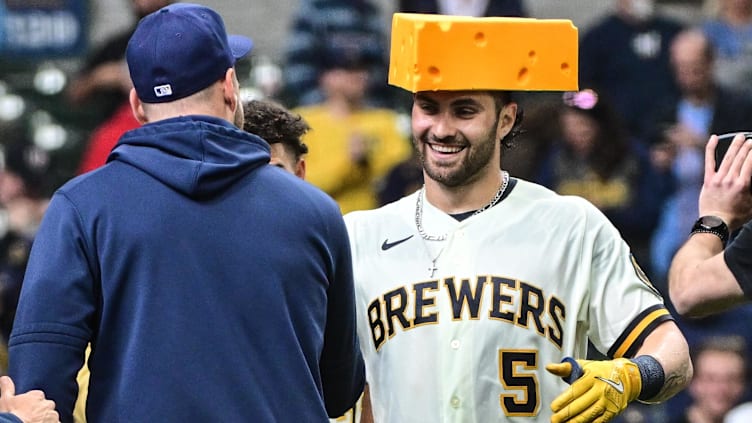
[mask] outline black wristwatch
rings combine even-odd
[[[720,217],[710,215],[700,217],[695,223],[691,231],[690,235],[697,233],[710,233],[719,237],[724,245],[725,246],[729,238],[729,229],[725,222]]]

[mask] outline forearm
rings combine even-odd
[[[638,352],[636,356],[648,355],[656,359],[663,369],[664,375],[663,385],[657,394],[652,398],[646,399],[647,402],[662,402],[672,397],[687,386],[692,377],[693,371],[687,344],[685,339],[675,324],[669,321],[662,324],[649,335]]]
[[[551,419],[551,423],[575,422],[604,422],[609,421],[626,409],[631,402],[637,400],[650,403],[663,401],[671,397],[686,387],[692,376],[692,368],[686,341],[673,321],[668,320],[663,322],[650,333],[642,344],[635,357],[618,357],[611,360],[589,360],[566,357],[559,363],[548,364],[545,369],[553,374],[561,377],[571,386],[554,399],[551,404],[551,408],[554,413]]]
[[[711,234],[695,234],[679,249],[673,258],[669,272],[669,291],[672,302],[679,313],[683,314],[693,307],[697,296],[691,288],[701,282],[706,276],[702,269],[708,259],[722,252],[723,246],[719,238]]]
[[[734,276],[728,268],[723,258],[723,245],[718,237],[712,234],[699,233],[692,236],[675,255],[669,273],[669,294],[672,302],[677,311],[682,315],[697,316],[705,315],[728,308],[732,304],[743,301],[743,294]]]

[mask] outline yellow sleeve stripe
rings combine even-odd
[[[617,340],[608,352],[608,356],[612,358],[629,357],[633,357],[647,336],[658,326],[662,323],[669,320],[673,320],[673,318],[667,309],[662,305],[656,305],[645,310],[634,319]]]

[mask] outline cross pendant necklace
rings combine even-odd
[[[436,266],[436,262],[438,258],[438,257],[434,259],[433,258],[431,266],[428,269],[430,273],[430,277],[433,278],[434,276],[435,271],[439,269]]]
[[[435,258],[431,258],[431,252],[426,241],[444,241],[448,238],[448,233],[437,235],[428,234],[424,229],[422,224],[423,218],[423,197],[425,194],[425,186],[423,186],[417,194],[415,216],[415,223],[419,234],[424,241],[424,245],[431,261],[431,266],[426,269],[430,272],[429,277],[433,278],[435,273],[439,269],[436,265],[438,259],[446,246],[442,246]],[[501,183],[497,191],[489,203],[476,210],[472,215],[477,215],[494,206],[501,200],[507,188],[510,177],[507,171],[501,171]]]
[[[446,246],[442,246],[438,251],[433,259],[432,257],[433,255],[430,247],[426,244],[424,244],[425,250],[428,257],[431,261],[431,265],[426,269],[430,272],[428,277],[433,278],[435,273],[438,269],[437,262],[443,251]]]

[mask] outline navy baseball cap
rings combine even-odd
[[[174,101],[198,92],[224,77],[227,70],[235,65],[236,60],[248,54],[253,46],[251,39],[237,35],[228,36],[222,18],[215,11],[202,5],[186,3],[176,3],[162,8],[141,19],[127,46],[126,58],[132,82],[141,101],[145,103],[160,103]]]

